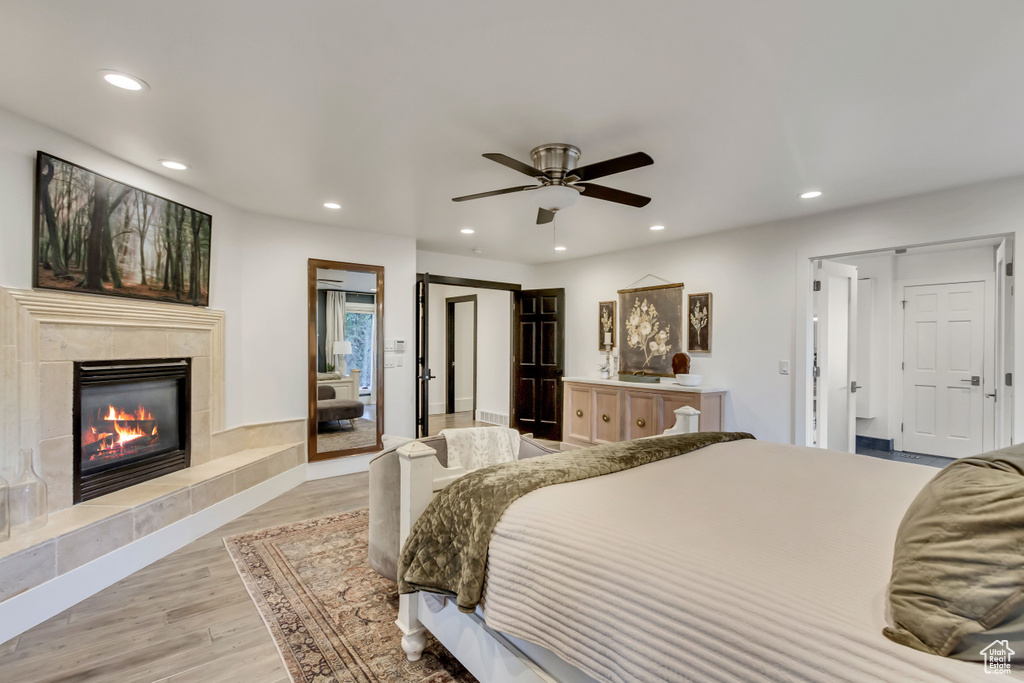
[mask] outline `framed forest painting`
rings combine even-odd
[[[639,374],[672,377],[672,357],[683,349],[685,330],[683,316],[683,285],[680,283],[633,289],[619,290],[619,310],[620,374]]]
[[[48,154],[38,151],[37,158],[34,233],[34,287],[183,303],[205,307],[209,302],[209,290],[212,217],[208,214],[114,180]]]

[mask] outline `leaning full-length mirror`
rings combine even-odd
[[[383,421],[383,334],[382,330],[384,274],[383,267],[310,259],[308,267],[309,289],[309,453],[313,461],[382,449]]]

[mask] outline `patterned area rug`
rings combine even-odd
[[[361,682],[392,681],[434,683],[477,680],[441,645],[428,633],[428,645],[420,661],[409,663],[400,645],[400,633],[394,623],[399,602],[396,585],[380,576],[368,565],[368,509],[363,509],[225,538],[224,542],[250,594],[269,629],[294,683]]]
[[[348,420],[334,422],[321,426],[323,430],[317,434],[317,453],[326,453],[346,449],[372,445],[376,444],[376,421],[357,417],[354,421],[355,430],[351,427]]]

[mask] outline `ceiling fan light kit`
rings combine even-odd
[[[652,200],[648,197],[591,183],[591,180],[653,164],[653,159],[645,153],[639,152],[580,167],[576,166],[582,154],[577,146],[561,143],[538,146],[531,151],[532,166],[500,153],[485,153],[484,157],[536,179],[540,184],[519,186],[453,198],[457,202],[517,192],[532,192],[533,203],[538,207],[537,224],[551,223],[556,212],[572,206],[583,196],[640,208],[647,205]]]

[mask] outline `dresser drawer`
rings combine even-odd
[[[621,417],[620,400],[621,392],[614,389],[610,390],[596,389],[594,393],[594,441],[598,443],[617,442],[621,440]]]
[[[566,406],[565,417],[568,421],[568,430],[567,439],[589,443],[593,443],[593,410],[594,390],[588,388],[570,387],[566,393]]]
[[[658,398],[655,394],[625,391],[625,422],[624,426],[625,440],[631,440],[648,436],[652,436],[660,433],[658,422]]]

